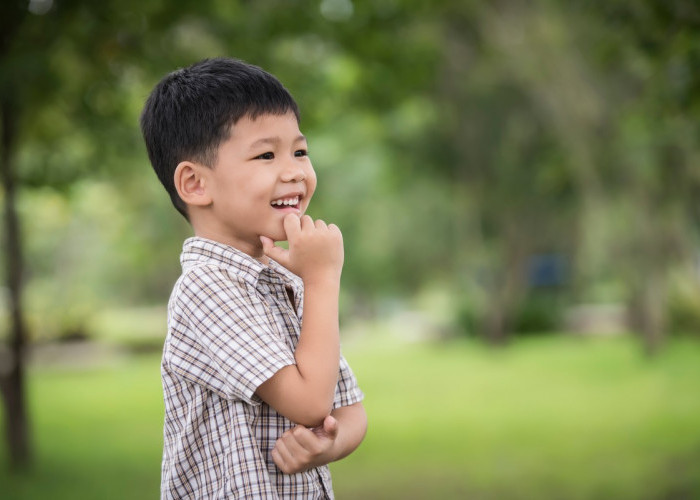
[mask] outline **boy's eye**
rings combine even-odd
[[[265,152],[267,153],[264,153],[255,157],[255,159],[270,160],[274,159],[274,153],[270,152]]]
[[[298,150],[294,152],[295,157],[301,157],[308,156],[308,150],[304,149],[300,149],[302,150]]]

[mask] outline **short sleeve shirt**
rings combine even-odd
[[[266,265],[232,247],[196,236],[185,241],[181,258],[183,272],[174,287],[168,306],[168,332],[164,347],[161,369],[165,407],[164,442],[160,496],[164,499],[218,499],[241,498],[270,499],[303,499],[334,498],[328,466],[319,467],[299,474],[284,474],[273,462],[271,452],[277,439],[294,424],[261,400],[255,393],[258,387],[283,367],[295,364],[294,351],[299,338],[303,310],[303,285],[301,279],[273,261]],[[351,405],[362,400],[363,395],[347,362],[341,354],[334,408]]]

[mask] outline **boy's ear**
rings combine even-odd
[[[207,178],[205,170],[209,170],[208,168],[200,164],[188,161],[182,161],[177,165],[174,175],[174,184],[179,196],[187,205],[200,206],[207,206],[211,204],[212,200],[207,189]]]

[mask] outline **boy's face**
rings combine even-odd
[[[260,234],[277,241],[287,239],[283,224],[284,216],[289,213],[304,214],[316,187],[316,176],[307,153],[307,141],[300,131],[294,113],[282,115],[262,115],[253,120],[246,116],[239,120],[232,128],[231,137],[219,146],[217,162],[208,174],[207,190],[212,199],[211,210],[212,219],[208,225],[209,238],[224,242],[252,255],[261,255]]]

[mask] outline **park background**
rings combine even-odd
[[[3,280],[0,338],[3,437],[0,452],[0,498],[142,499],[158,497],[163,412],[158,357],[165,332],[165,303],[179,271],[178,254],[189,231],[151,172],[137,120],[148,91],[166,73],[208,56],[237,56],[277,75],[297,99],[320,185],[309,213],[340,225],[347,246],[341,305],[342,346],[365,392],[370,431],[356,454],[332,466],[338,498],[687,499],[700,497],[700,10],[696,1],[414,0],[102,0],[4,0],[0,9],[0,86]]]

